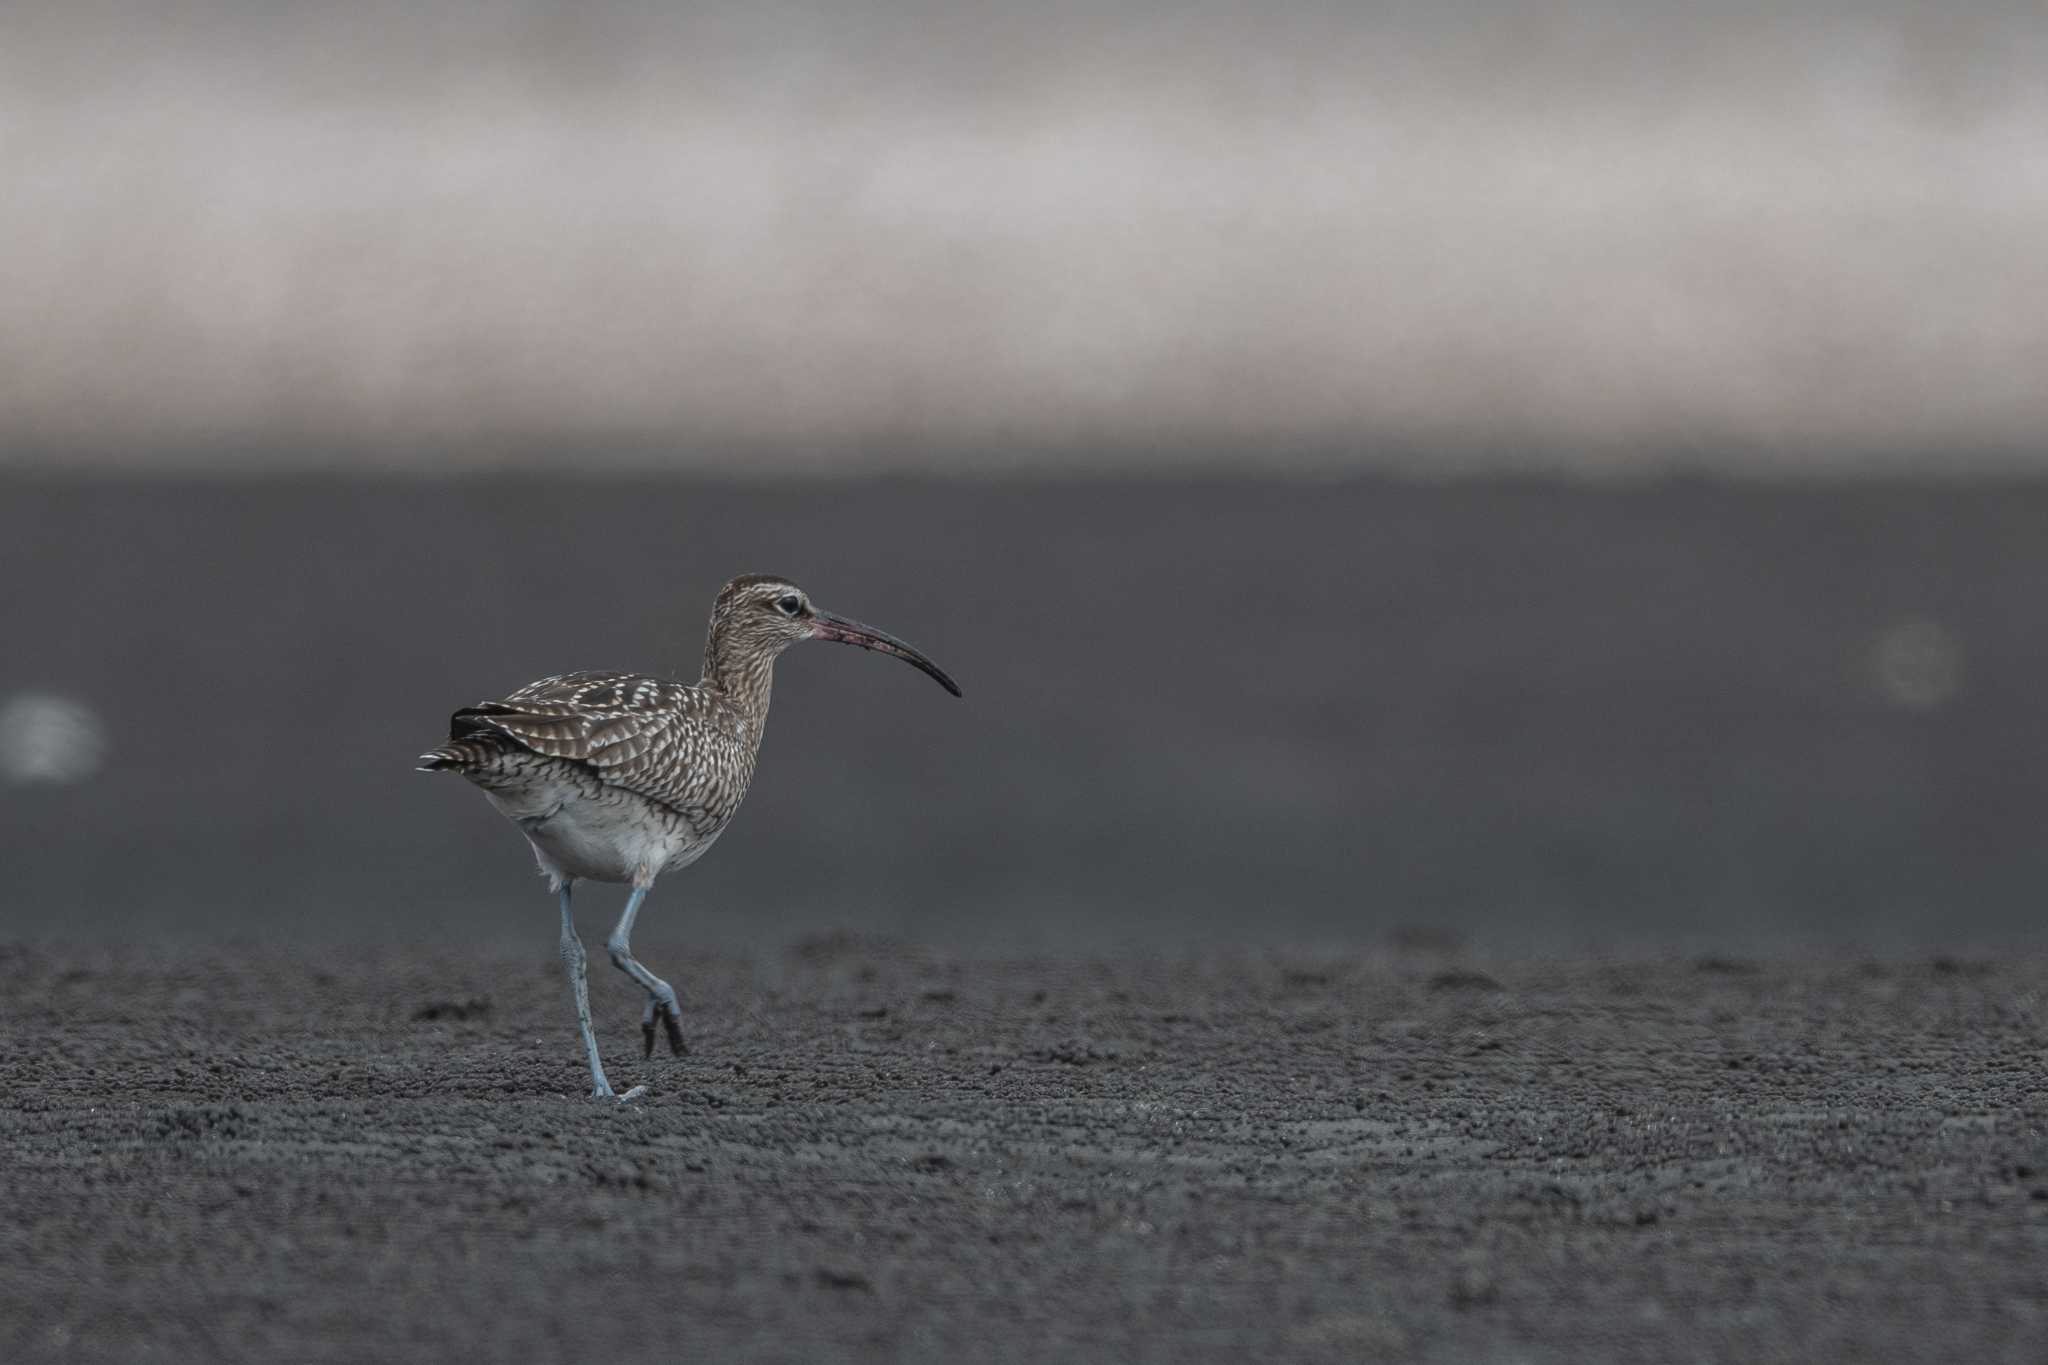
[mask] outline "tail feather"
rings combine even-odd
[[[450,770],[461,772],[473,771],[488,764],[498,753],[498,746],[475,740],[454,740],[419,755],[416,770],[426,772]]]

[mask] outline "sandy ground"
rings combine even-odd
[[[607,966],[593,984],[614,1079],[651,1083],[650,1098],[625,1108],[589,1101],[551,946],[379,955],[170,942],[98,952],[21,942],[0,947],[1,1357],[13,1359],[1492,1360],[2039,1360],[2048,1334],[2048,960],[1458,962],[1427,952],[1020,958],[945,954],[876,938],[823,934],[745,955],[701,956],[686,941],[648,936],[642,956],[683,984],[692,1053],[640,1062],[635,999]]]

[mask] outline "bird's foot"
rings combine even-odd
[[[659,1019],[665,1030],[671,1053],[678,1056],[684,1055],[688,1052],[680,1026],[680,1008],[672,995],[666,998],[650,994],[643,1013],[643,1057],[651,1057],[655,1043],[656,1020]]]
[[[646,1084],[635,1085],[622,1094],[614,1092],[608,1082],[603,1082],[593,1089],[590,1098],[600,1100],[609,1100],[622,1105],[643,1097],[650,1091]]]

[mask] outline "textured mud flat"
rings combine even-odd
[[[8,1359],[834,1359],[2040,1360],[2048,1323],[2048,961],[1454,963],[1431,957],[1293,955],[999,961],[835,936],[689,965],[689,946],[647,935],[643,955],[683,983],[692,1055],[640,1063],[636,1001],[608,970],[594,984],[614,1080],[652,1084],[647,1101],[621,1110],[588,1101],[552,956],[497,948],[375,958],[286,949],[127,948],[111,954],[0,945],[0,1355]]]

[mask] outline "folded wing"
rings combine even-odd
[[[487,736],[509,741],[531,752],[587,766],[605,782],[673,808],[697,824],[728,804],[715,798],[736,778],[742,791],[751,775],[753,748],[729,733],[711,700],[699,688],[643,675],[585,671],[541,679],[503,698],[458,710],[451,718],[451,742]]]

